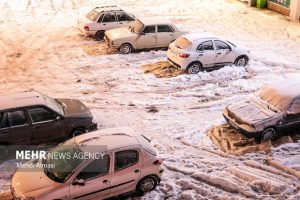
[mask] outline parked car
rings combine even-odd
[[[4,95],[0,97],[0,145],[9,145],[14,144],[18,145],[29,144],[38,144],[42,142],[47,142],[77,135],[93,130],[97,129],[97,124],[93,121],[93,117],[90,111],[83,103],[78,100],[70,99],[54,99],[37,92],[24,92],[8,95]]]
[[[172,65],[174,65],[186,71],[190,74],[196,74],[203,70],[210,68],[223,66],[233,64],[242,67],[246,66],[249,60],[249,51],[239,47],[228,41],[212,35],[208,33],[189,33],[178,38],[177,40],[170,44],[167,54],[168,59]]]
[[[14,198],[33,199],[45,200],[52,199],[103,199],[134,191],[144,193],[152,190],[159,184],[161,176],[163,172],[162,163],[157,157],[156,151],[145,136],[138,134],[128,128],[113,128],[109,129],[105,129],[81,135],[69,140],[50,151],[47,155],[64,155],[60,153],[69,153],[71,161],[67,157],[55,160],[54,156],[47,156],[45,160],[28,161],[28,163],[42,163],[46,166],[55,165],[51,169],[45,168],[36,168],[29,171],[22,169],[18,169],[14,175],[12,181],[11,190]],[[75,154],[82,153],[86,154],[92,152],[90,159],[72,159]],[[94,159],[94,153],[103,153],[102,157]],[[97,149],[92,150],[93,146]]]
[[[253,96],[228,106],[223,112],[224,117],[231,126],[247,137],[260,139],[263,141],[274,139],[283,134],[291,134],[296,130],[300,131],[300,79],[296,79],[292,80],[287,80],[267,86],[259,91]]]
[[[159,48],[168,47],[168,45],[178,37],[184,33],[177,28],[171,21],[165,18],[159,17],[148,17],[144,18],[140,18],[131,23],[129,27],[109,30],[105,32],[105,39],[108,45],[112,48],[118,49],[120,53],[124,54],[128,54],[134,49],[142,49]]]
[[[100,7],[97,7],[93,9],[83,18],[78,20],[78,22],[79,28],[84,35],[89,36],[95,36],[97,40],[102,40],[104,35],[104,31],[116,28],[125,27],[129,26],[129,23],[135,20],[135,16],[121,9],[116,6],[104,6]]]

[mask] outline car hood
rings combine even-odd
[[[22,196],[22,195],[31,197],[35,197],[42,194],[46,193],[56,188],[62,184],[60,183],[55,182],[48,178],[41,167],[33,167],[35,168],[25,169],[19,169],[14,175],[12,179],[12,187],[15,192],[17,196]],[[30,161],[26,163],[24,164],[33,164],[34,161]],[[38,163],[42,164],[41,163],[40,160]]]
[[[241,102],[239,102],[235,103],[227,107],[228,112],[232,115],[239,121],[245,123],[249,125],[254,125],[273,118],[278,115],[278,113],[271,109],[269,109],[267,105],[263,102],[259,102],[253,99],[248,99]]]
[[[124,28],[119,28],[106,31],[105,30],[105,34],[110,40],[114,40],[124,38],[131,37],[135,37],[138,35],[135,33],[131,32],[130,28],[128,27]]]
[[[58,100],[64,107],[64,111],[65,117],[92,117],[92,115],[90,111],[81,101],[74,99],[58,99]]]

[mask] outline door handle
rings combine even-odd
[[[141,171],[137,169],[138,170],[133,171],[136,173],[139,173]]]
[[[105,25],[107,24],[102,24]]]
[[[223,53],[219,52],[216,54],[219,55]]]
[[[34,128],[38,129],[42,127],[40,125],[36,125],[35,124]]]
[[[103,180],[103,183],[108,183],[108,180]]]
[[[203,54],[199,54],[199,56],[203,56]]]
[[[124,23],[120,23],[118,24],[122,24]]]

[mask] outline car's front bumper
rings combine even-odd
[[[228,124],[236,130],[243,135],[248,138],[259,138],[261,134],[262,133],[258,131],[254,128],[250,126],[245,124],[241,125],[236,122],[232,117],[230,117],[228,112],[226,108],[223,112],[223,115]]]
[[[104,38],[105,42],[107,45],[108,46],[111,48],[117,49],[121,46],[118,45],[116,45],[113,43],[114,42],[110,40],[109,37],[108,38],[105,34]]]

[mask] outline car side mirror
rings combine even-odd
[[[56,119],[56,121],[58,121],[62,120],[62,117],[61,116],[57,116]]]
[[[72,183],[73,186],[77,185],[82,186],[86,185],[85,184],[85,181],[82,179],[77,180],[79,179],[75,179]]]

